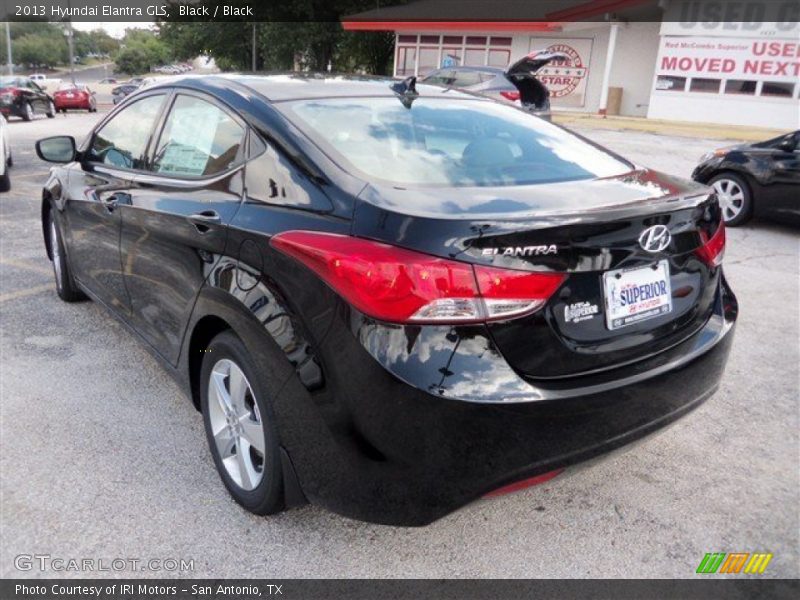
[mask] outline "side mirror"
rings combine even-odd
[[[777,147],[781,150],[787,152],[794,152],[797,146],[797,143],[794,137],[786,137],[780,141]]]
[[[71,136],[54,136],[37,141],[35,145],[37,155],[41,159],[48,162],[61,163],[68,163],[75,160],[77,153],[75,139]]]

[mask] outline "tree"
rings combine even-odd
[[[119,49],[120,44],[116,39],[112,37],[105,31],[101,29],[95,29],[89,32],[94,48],[94,52],[104,55],[111,55]]]
[[[343,16],[383,5],[404,3],[404,0],[296,0],[291,3],[262,2],[256,6],[243,0],[227,0],[227,5],[248,4],[255,10],[257,20],[256,69],[283,70],[297,68],[326,71],[329,65],[335,70],[350,71],[354,70],[385,75],[389,70],[393,54],[393,37],[392,33],[343,32],[340,21]],[[172,48],[177,58],[186,59],[203,54],[211,55],[222,70],[250,70],[252,66],[252,45],[253,23],[244,21],[228,22],[176,21],[167,20],[158,23],[159,37]],[[196,6],[211,5],[211,0],[200,0]],[[177,16],[178,12],[174,6],[170,13]]]
[[[170,47],[158,38],[153,32],[139,29],[127,29],[122,43],[122,47],[117,53],[114,60],[118,71],[129,74],[137,74],[149,71],[152,66],[156,66],[171,61],[172,53]]]
[[[67,41],[60,32],[56,35],[26,34],[13,41],[12,49],[14,61],[19,64],[50,67],[67,61],[68,57]]]
[[[115,58],[116,71],[132,75],[143,73],[149,71],[151,64],[149,57],[145,49],[139,45],[132,45],[120,49]]]

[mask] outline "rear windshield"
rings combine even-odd
[[[280,103],[280,108],[340,166],[367,179],[402,185],[481,186],[508,186],[555,182],[615,176],[631,170],[631,165],[561,129],[513,107],[478,100],[442,98],[417,98],[408,109],[396,97],[380,98],[345,98],[305,100]]]

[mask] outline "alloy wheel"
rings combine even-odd
[[[215,445],[227,473],[236,485],[247,491],[253,490],[260,484],[264,474],[264,460],[266,443],[261,414],[252,388],[240,367],[230,359],[221,359],[212,368],[208,383],[208,401],[209,418]]]
[[[32,119],[34,115],[32,107],[30,103],[26,103],[25,106],[24,111],[25,109],[25,115],[27,120],[31,120]]]
[[[723,217],[726,222],[733,220],[741,213],[744,208],[745,202],[745,196],[744,191],[738,183],[730,179],[722,178],[714,182],[712,186],[716,193],[722,210]]]
[[[50,223],[50,240],[52,259],[55,274],[56,284],[60,289],[62,279],[62,270],[60,252],[60,247],[57,235],[58,235],[54,217],[51,214]]]

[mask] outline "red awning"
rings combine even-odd
[[[545,32],[550,31],[559,31],[563,23],[557,22],[547,22],[535,21],[531,22],[517,21],[343,21],[342,25],[345,30],[352,31],[489,31],[496,32],[519,31]]]

